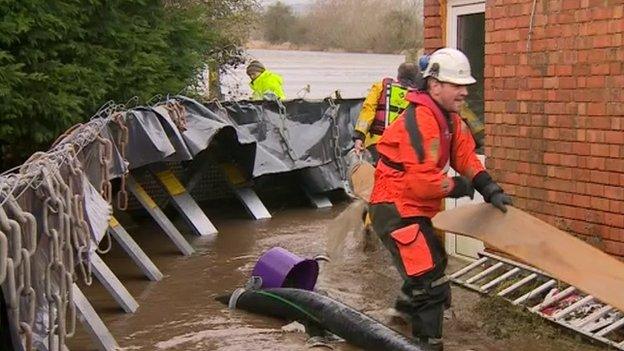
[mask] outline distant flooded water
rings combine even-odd
[[[371,84],[388,76],[394,77],[399,64],[404,61],[404,56],[399,55],[344,53],[300,51],[266,50],[248,50],[248,58],[259,60],[269,69],[283,76],[285,93],[291,99],[304,96],[302,89],[308,85],[310,86],[310,92],[305,95],[309,99],[322,99],[339,90],[343,98],[356,98],[365,97]],[[222,89],[226,96],[232,98],[245,98],[250,96],[249,79],[245,72],[245,67],[241,66],[228,72],[222,81]]]

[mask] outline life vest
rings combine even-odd
[[[442,199],[447,196],[453,185],[447,175],[451,159],[454,160],[453,167],[461,174],[471,179],[476,174],[484,169],[474,153],[475,144],[469,132],[462,126],[460,117],[455,113],[445,113],[432,99],[427,93],[414,91],[409,93],[406,98],[411,103],[403,115],[402,119],[387,128],[377,145],[380,158],[375,171],[375,180],[369,201],[371,204],[390,203],[394,204],[402,218],[423,216],[431,218],[441,210]],[[404,142],[411,143],[405,148]],[[407,167],[406,161],[412,166]]]
[[[369,133],[372,135],[382,135],[387,125],[391,124],[405,109],[410,103],[405,99],[408,92],[408,88],[401,85],[396,82],[391,78],[384,78],[382,81],[382,91],[377,103],[377,107],[374,119],[369,129]]]
[[[431,99],[430,95],[424,92],[416,91],[410,91],[405,99],[409,102],[412,102],[416,105],[422,105],[428,107],[433,113],[436,119],[440,131],[439,138],[440,142],[439,151],[440,152],[437,166],[445,171],[449,170],[448,169],[450,158],[450,149],[452,137],[447,119],[438,105]],[[416,152],[420,163],[424,162],[425,156],[421,138],[418,130],[415,117],[415,110],[414,106],[410,106],[404,119],[407,130],[409,134],[411,143]]]

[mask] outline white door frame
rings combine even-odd
[[[457,48],[457,22],[459,16],[485,12],[485,0],[448,0],[447,7],[446,38],[446,47]],[[476,254],[484,248],[484,244],[480,241],[470,238],[453,234],[446,233],[445,246],[447,252],[451,255],[466,258],[476,258]],[[446,208],[449,209],[471,203],[478,203],[483,202],[483,198],[477,192],[473,201],[466,198],[456,200],[447,198],[445,202]],[[479,156],[480,160],[484,163],[485,157]]]
[[[457,16],[479,13],[485,13],[485,0],[448,0],[447,5],[446,41],[447,47],[457,48]]]

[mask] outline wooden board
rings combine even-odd
[[[536,267],[618,309],[624,311],[624,263],[577,238],[554,227],[516,208],[509,206],[506,215],[489,204],[465,205],[464,206],[441,212],[433,218],[433,224],[438,229],[475,238]]]
[[[375,167],[369,163],[365,161],[361,161],[354,165],[351,171],[351,180],[354,194],[363,200],[368,201],[373,188]]]

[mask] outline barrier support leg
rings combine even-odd
[[[111,217],[108,228],[109,232],[148,278],[153,281],[158,281],[162,279],[163,275],[157,267],[121,225],[115,217]]]
[[[150,171],[154,174],[158,181],[164,188],[178,211],[185,219],[196,234],[203,236],[215,234],[218,232],[217,230],[196,202],[190,195],[182,184],[171,170],[165,165],[160,163],[149,165]]]
[[[77,317],[90,335],[96,347],[101,351],[113,351],[118,349],[118,344],[108,329],[78,286],[74,283],[72,286],[73,294],[73,303],[75,304],[78,315]]]
[[[126,313],[134,313],[139,306],[137,302],[101,258],[95,253],[91,253],[91,261],[93,272],[96,277],[109,292]]]
[[[190,244],[186,240],[173,224],[166,216],[149,195],[145,191],[142,187],[130,174],[127,178],[127,184],[128,188],[157,223],[174,244],[182,253],[183,255],[187,256],[191,255],[194,251]]]
[[[226,163],[221,165],[222,170],[228,183],[237,197],[242,203],[248,213],[256,220],[263,219],[270,219],[271,215],[254,190],[251,186],[249,182],[236,166],[230,163]]]

